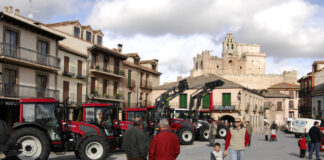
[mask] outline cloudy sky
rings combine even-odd
[[[311,65],[314,60],[324,60],[324,2],[320,0],[54,0],[32,0],[31,6],[33,11],[34,19],[47,23],[79,19],[82,25],[90,24],[95,29],[102,29],[105,35],[104,44],[109,47],[116,47],[118,43],[124,44],[124,52],[138,52],[142,60],[157,58],[159,62],[159,69],[162,73],[161,82],[174,81],[178,75],[188,76],[193,65],[193,57],[203,50],[212,50],[213,55],[221,56],[221,45],[225,35],[230,31],[238,43],[256,43],[261,45],[261,51],[267,53],[267,73],[279,74],[286,70],[298,70],[299,77],[311,71]],[[10,4],[21,10],[21,14],[27,16],[30,10],[29,0],[0,0],[0,7]]]

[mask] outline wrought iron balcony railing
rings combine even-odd
[[[7,84],[5,83],[0,85],[0,92],[1,96],[7,97],[18,98],[44,98],[48,97],[52,98],[59,99],[59,92],[60,91],[51,89],[35,87],[21,85],[11,84]]]

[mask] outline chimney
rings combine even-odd
[[[13,7],[11,6],[9,6],[8,12],[9,14],[13,14]]]
[[[4,12],[7,13],[8,13],[8,6],[5,6],[4,8]]]
[[[15,9],[15,15],[19,15],[20,11],[19,9]]]
[[[123,45],[119,43],[118,46],[118,52],[121,53],[122,53],[122,49]]]

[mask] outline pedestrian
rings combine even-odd
[[[223,154],[221,150],[219,149],[221,148],[220,143],[215,143],[214,148],[214,149],[211,153],[211,159],[209,160],[223,160]]]
[[[234,128],[229,129],[227,134],[225,143],[224,156],[227,156],[228,153],[231,160],[243,160],[244,158],[244,153],[245,149],[249,142],[249,137],[246,128],[241,127],[241,120],[240,118],[236,118],[234,124]]]
[[[318,121],[316,121],[315,120],[314,125],[309,131],[309,135],[311,139],[311,145],[309,155],[309,159],[312,159],[312,157],[314,149],[316,150],[316,160],[320,160],[319,153],[320,148],[321,134],[319,127],[319,125],[320,125]]]
[[[248,132],[249,139],[249,143],[248,146],[252,145],[251,144],[251,137],[253,132],[253,128],[250,124],[248,120],[246,123],[246,129]]]
[[[136,118],[134,123],[132,127],[126,131],[124,135],[123,134],[122,150],[124,150],[126,154],[127,158],[127,160],[146,160],[147,158],[148,144],[147,146],[148,138],[146,135],[143,131],[143,122],[141,118]]]
[[[269,124],[266,122],[264,128],[265,140],[268,141],[270,130]]]
[[[215,142],[215,138],[217,134],[217,124],[215,120],[215,116],[214,119],[213,119],[211,124],[210,125],[210,131],[209,134],[210,132],[209,136],[210,134],[209,139],[210,146],[214,146]]]
[[[298,142],[298,145],[300,149],[300,158],[304,158],[305,156],[306,151],[307,147],[306,142],[307,142],[304,134],[302,134],[302,135]]]
[[[149,160],[175,160],[179,154],[180,152],[180,147],[178,138],[169,128],[169,123],[167,119],[162,119],[159,123],[159,128],[160,130],[158,134],[154,136],[151,143],[149,151]]]
[[[270,127],[270,130],[276,130],[276,133],[278,128],[278,127],[276,123],[275,122],[274,120]]]

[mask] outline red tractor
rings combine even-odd
[[[22,159],[38,159],[43,160],[48,159],[50,152],[61,152],[74,151],[75,155],[79,158],[87,160],[101,160],[107,158],[108,145],[103,136],[102,132],[97,126],[85,123],[70,121],[67,120],[68,112],[66,100],[62,108],[56,99],[20,99],[20,115],[18,123],[14,124],[13,131],[9,139],[9,143],[18,143],[22,145],[22,153],[16,156],[15,158]],[[61,110],[64,116],[64,120],[61,120],[59,110]]]

